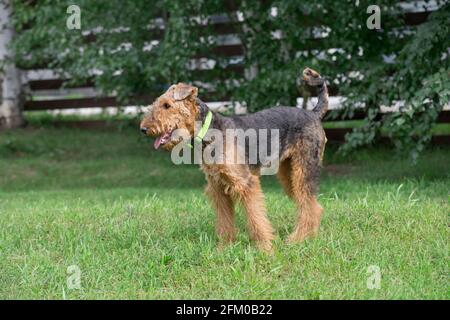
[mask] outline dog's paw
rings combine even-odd
[[[300,236],[296,234],[291,234],[286,240],[286,244],[290,245],[297,244],[303,242],[306,238],[306,236]]]
[[[274,251],[273,246],[271,241],[261,241],[257,242],[257,244],[258,249],[259,249],[265,253],[269,255],[273,255],[274,253]]]
[[[317,235],[317,230],[312,230],[314,231],[304,232],[294,232],[289,236],[287,240],[286,239],[287,244],[293,244],[300,243],[306,240],[306,239],[315,238]]]

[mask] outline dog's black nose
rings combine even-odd
[[[143,134],[147,134],[148,129],[144,127],[141,127],[140,130]]]

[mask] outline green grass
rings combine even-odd
[[[292,229],[295,219],[295,207],[282,192],[274,177],[264,177],[263,183],[269,215],[278,235],[273,256],[263,255],[251,244],[245,231],[245,218],[242,209],[238,209],[238,226],[240,231],[237,243],[222,250],[217,250],[214,229],[214,213],[203,194],[204,177],[196,166],[172,166],[169,154],[152,151],[151,142],[140,137],[137,129],[83,131],[43,127],[0,133],[0,299],[47,299],[173,298],[282,299],[449,299],[448,229],[450,173],[449,167],[450,149],[436,149],[425,152],[417,165],[413,167],[387,149],[361,151],[346,158],[338,156],[333,148],[327,149],[319,199],[325,210],[319,237],[297,245],[285,245],[283,241]],[[67,288],[67,267],[77,265],[81,271],[81,290]],[[367,289],[368,266],[379,266],[381,273],[381,289]]]

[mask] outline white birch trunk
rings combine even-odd
[[[20,126],[23,124],[22,110],[22,92],[21,75],[20,71],[11,60],[12,56],[12,52],[10,49],[10,45],[14,35],[14,32],[10,17],[12,13],[10,0],[2,0],[0,3],[0,80],[1,84],[0,107],[0,128],[12,128]]]

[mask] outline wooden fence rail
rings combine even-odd
[[[93,79],[89,80],[84,83],[76,85],[68,85],[68,79],[63,79],[53,78],[51,79],[34,79],[29,81],[28,85],[31,91],[31,98],[26,101],[24,107],[25,111],[67,109],[116,107],[122,105],[114,96],[95,96],[71,98],[57,96],[61,89],[67,90],[76,89],[95,89]],[[208,30],[215,35],[235,35],[240,23],[235,21],[227,21],[223,19],[208,26]],[[230,44],[222,44],[213,49],[213,54],[231,58],[244,55],[244,47],[239,44],[234,43]],[[407,26],[415,26],[425,22],[431,12],[407,12],[402,15],[404,22]],[[130,100],[129,105],[145,105],[151,103],[160,92],[155,92],[144,96],[137,96]],[[238,64],[227,65],[220,74],[227,74],[231,72],[243,78],[245,71],[243,66]],[[230,96],[219,96],[214,92],[207,92],[202,94],[202,98],[207,102],[214,101],[230,101]],[[327,133],[331,138],[331,140],[342,140],[345,134],[352,129],[328,129]],[[444,111],[440,113],[438,123],[450,123],[450,111]],[[157,28],[148,33],[155,39],[160,39],[165,31],[161,28]],[[320,39],[311,39],[310,44],[311,48],[322,48],[323,41]],[[47,94],[54,91],[55,95],[48,94],[54,98],[48,99],[36,99],[36,96],[45,91]],[[356,120],[364,119],[365,115],[363,111],[355,111],[351,119]],[[198,75],[198,81],[211,70],[196,70],[194,75]],[[338,88],[334,86],[330,86],[330,96],[338,96]],[[40,68],[45,68],[47,64],[44,61],[41,65],[32,67],[26,66],[28,71]],[[306,16],[302,24],[310,26],[317,24],[316,22],[309,21]],[[96,41],[96,35],[91,34],[86,37],[86,41]],[[445,139],[441,137],[435,138],[441,142],[446,141],[450,144],[450,135]],[[192,58],[200,58],[205,57],[205,54],[198,54]],[[350,119],[341,117],[335,120],[347,120]],[[324,121],[329,121],[331,117],[327,116]]]

